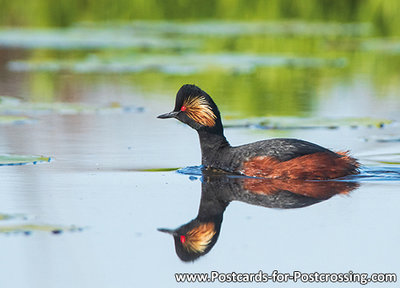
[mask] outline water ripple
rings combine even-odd
[[[400,167],[394,166],[396,167],[381,167],[367,166],[360,169],[360,174],[354,175],[349,176],[334,180],[335,181],[361,182],[368,181],[400,181]],[[191,176],[202,176],[202,171],[205,166],[189,166],[177,170],[178,173]],[[237,177],[239,175],[231,175]],[[246,175],[242,177],[247,177]]]

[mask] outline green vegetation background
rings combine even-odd
[[[13,0],[0,0],[0,25],[4,27],[33,27],[37,28],[68,27],[84,22],[105,22],[145,20],[165,20],[188,21],[217,20],[238,21],[263,21],[282,22],[292,20],[319,23],[333,22],[346,23],[369,23],[372,28],[369,35],[327,36],[266,36],[261,35],[229,37],[205,37],[207,44],[202,53],[236,52],[273,54],[282,53],[299,57],[344,58],[348,61],[345,68],[309,68],[299,69],[288,67],[261,69],[246,75],[237,75],[212,71],[195,75],[170,75],[163,73],[139,73],[131,75],[121,75],[120,79],[123,83],[130,82],[151,91],[156,87],[173,94],[181,83],[194,83],[207,88],[217,101],[232,111],[239,111],[247,116],[280,115],[306,115],[313,110],[322,94],[338,83],[345,85],[362,77],[363,81],[374,84],[376,97],[385,97],[388,87],[397,87],[399,60],[398,51],[382,52],[374,49],[366,51],[361,49],[365,40],[378,38],[396,42],[400,32],[400,1],[394,0],[275,0],[263,1],[241,0],[140,0],[118,1],[92,0]],[[55,99],[65,83],[59,84],[55,73],[36,72],[31,79],[32,99],[38,101]],[[78,51],[61,53],[56,51],[38,49],[29,55],[31,60],[62,58],[78,59],[87,52]],[[87,81],[80,75],[72,75],[71,82],[77,83]],[[89,51],[100,57],[104,54],[109,55],[114,51]]]
[[[239,20],[265,20],[300,19],[312,21],[372,22],[381,35],[399,35],[400,19],[399,15],[400,7],[400,2],[396,0],[315,0],[273,0],[265,1],[243,0],[131,0],[127,1],[91,0],[30,0],[26,1],[18,0],[11,1],[1,0],[0,25],[56,27],[64,27],[82,21],[135,20],[189,20],[212,19]]]

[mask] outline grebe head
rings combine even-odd
[[[188,125],[196,130],[205,130],[216,133],[222,133],[222,125],[219,111],[216,105],[209,95],[198,87],[194,85],[186,84],[180,88],[176,96],[175,107],[173,111],[165,114],[160,115],[157,117],[162,119],[171,118],[175,118]]]
[[[215,244],[218,238],[219,234],[220,224],[214,223],[213,221],[203,222],[195,219],[190,222],[174,230],[162,228],[159,228],[158,231],[163,232],[170,234],[174,237],[175,249],[178,256],[182,261],[193,261],[209,252]]]

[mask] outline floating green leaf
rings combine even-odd
[[[400,42],[397,38],[397,40],[389,39],[381,38],[383,39],[373,39],[365,40],[361,45],[361,49],[367,51],[373,51],[385,53],[390,54],[399,54],[400,52]]]
[[[73,225],[69,226],[53,225],[42,224],[28,223],[25,222],[28,220],[28,216],[23,214],[0,214],[0,221],[3,221],[0,226],[0,234],[22,234],[29,235],[36,231],[49,232],[53,234],[60,234],[64,232],[69,232],[82,231],[84,228]],[[16,222],[18,223],[9,224],[9,222]]]
[[[15,155],[0,155],[0,166],[9,166],[18,165],[35,164],[43,162],[48,162],[52,161],[50,157],[38,156]]]
[[[164,172],[175,171],[179,169],[180,168],[149,168],[145,169],[138,169],[135,171],[150,172]]]
[[[151,48],[161,49],[172,48],[176,49],[200,47],[203,43],[198,38],[212,36],[219,37],[275,35],[306,36],[365,36],[371,33],[371,23],[313,23],[301,21],[262,22],[228,21],[200,21],[194,22],[150,21],[136,21],[123,23],[109,23],[101,25],[77,25],[67,28],[40,29],[36,28],[25,29],[21,28],[4,28],[0,30],[0,46],[34,49],[80,50],[89,49],[104,49]],[[192,39],[194,34],[197,39]],[[183,39],[187,36],[191,39]],[[177,40],[176,36],[181,36]],[[175,38],[171,39],[172,34]]]
[[[0,227],[0,233],[5,234],[17,234],[21,233],[26,235],[30,235],[32,233],[36,231],[49,232],[55,234],[60,234],[64,232],[79,232],[83,230],[83,228],[78,227],[74,226],[70,226],[66,227],[62,226],[44,225],[30,224],[15,224],[17,225],[1,226]]]
[[[25,215],[21,214],[1,214],[0,212],[0,221],[2,221],[14,219],[24,219],[24,221],[27,217]]]
[[[123,57],[116,55],[107,56],[103,59],[96,56],[91,55],[82,60],[72,61],[53,60],[45,61],[13,61],[8,64],[9,69],[13,71],[46,71],[50,72],[59,71],[69,71],[77,73],[134,73],[150,71],[154,71],[167,74],[188,75],[212,70],[224,72],[245,73],[253,73],[257,68],[268,67],[314,68],[334,67],[341,68],[347,65],[347,61],[343,58],[336,58],[330,59],[307,57],[294,57],[283,55],[267,55],[240,53],[229,53],[207,54],[188,53],[176,55],[172,54],[168,55],[140,54],[135,53],[126,55]]]
[[[104,49],[149,48],[165,49],[170,48],[180,49],[186,47],[192,47],[199,44],[195,41],[180,40],[164,38],[159,36],[139,34],[134,30],[123,27],[81,27],[77,26],[72,28],[48,29],[4,28],[0,30],[0,46],[7,47],[14,47],[32,49],[46,49],[67,50]]]
[[[23,124],[27,122],[31,121],[33,120],[28,117],[21,116],[5,115],[0,115],[0,124]],[[1,111],[1,107],[0,109]]]
[[[297,36],[353,36],[370,35],[372,26],[370,23],[339,23],[292,21],[253,21],[249,22],[243,21],[227,21],[212,21],[183,22],[171,21],[137,21],[120,25],[111,23],[104,27],[129,27],[135,31],[145,33],[180,34],[187,35],[228,37],[234,36],[265,35],[276,35],[280,36],[284,35]]]
[[[342,118],[338,119],[316,118],[283,117],[260,117],[262,118],[242,119],[228,119],[224,121],[225,127],[235,128],[236,127],[253,127],[263,129],[312,129],[319,128],[334,129],[342,127],[350,127],[354,128],[361,127],[376,127],[380,128],[393,122],[393,121],[386,119],[360,118]]]
[[[107,113],[118,113],[141,112],[143,111],[143,107],[131,106],[124,106],[119,103],[113,102],[106,106],[99,107],[97,106],[74,103],[63,103],[55,102],[51,103],[39,102],[25,102],[15,98],[10,97],[0,96],[0,112],[7,114],[33,114],[52,113],[72,115],[77,114]],[[30,118],[19,116],[5,115],[7,116],[0,116],[0,123],[6,123],[11,122],[16,123],[30,120]]]

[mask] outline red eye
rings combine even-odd
[[[182,111],[186,111],[187,110],[186,106],[182,106],[180,110]]]
[[[186,239],[187,238],[183,235],[181,235],[180,238],[180,240],[182,244],[185,243]],[[184,106],[183,105],[183,107],[184,107]]]

